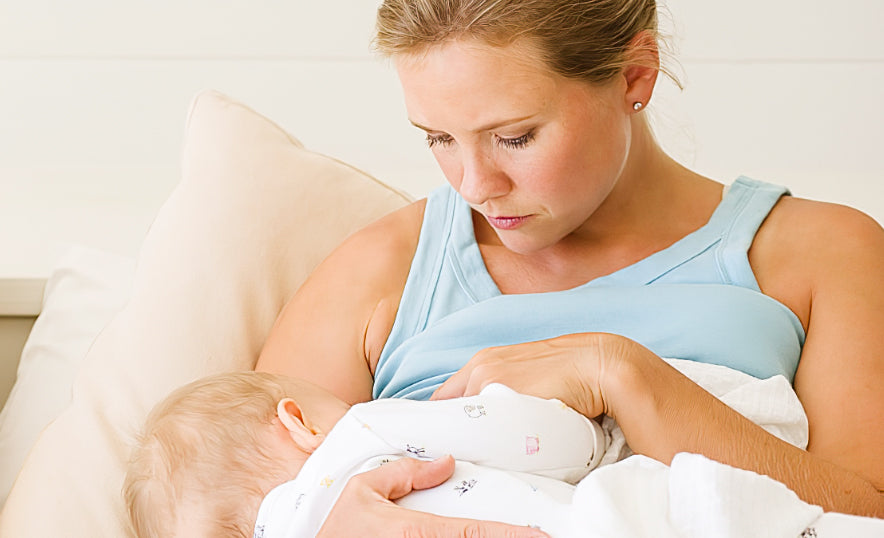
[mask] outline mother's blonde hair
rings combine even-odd
[[[454,39],[470,38],[494,46],[504,46],[524,38],[535,47],[540,56],[553,71],[563,76],[600,85],[613,79],[630,61],[626,53],[632,48],[652,48],[656,56],[662,36],[658,27],[658,9],[656,0],[384,0],[378,10],[374,46],[382,54],[389,56],[420,53],[433,45]],[[652,66],[664,72],[678,84],[675,75],[657,65]],[[650,38],[637,43],[633,40],[643,32]]]
[[[215,375],[193,382],[174,391],[151,412],[131,458],[124,486],[124,494],[134,531],[141,538],[156,538],[173,536],[176,523],[180,518],[189,518],[199,524],[207,536],[251,538],[256,515],[262,499],[274,486],[290,479],[283,464],[264,450],[270,425],[276,415],[277,403],[292,393],[292,387],[283,376],[249,371]]]

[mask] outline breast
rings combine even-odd
[[[798,364],[805,335],[799,320],[787,307],[762,293],[743,287],[718,284],[659,284],[642,286],[587,287],[552,293],[498,296],[459,310],[433,323],[423,331],[404,341],[378,364],[375,377],[374,396],[425,399],[449,376],[460,368],[477,352],[484,348],[546,339],[578,332],[607,332],[631,338],[662,357],[692,360],[729,367],[759,378],[782,375],[792,382]]]

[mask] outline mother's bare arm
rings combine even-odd
[[[685,415],[667,422],[670,427],[683,428],[692,421],[706,425],[700,437],[692,440],[686,431],[683,437],[693,448],[726,463],[773,476],[795,490],[804,500],[834,511],[884,517],[884,456],[884,430],[881,426],[884,407],[884,230],[872,219],[856,210],[836,205],[785,197],[768,217],[749,254],[762,290],[786,303],[800,318],[808,333],[793,385],[807,413],[810,431],[807,452],[780,441],[722,405],[698,393],[682,382],[682,400],[695,403],[673,412]]]
[[[256,370],[267,371],[303,378],[316,383],[351,404],[371,399],[373,367],[389,334],[416,247],[423,215],[424,201],[419,201],[386,216],[349,237],[319,265],[284,308],[271,331],[256,365]]]
[[[874,220],[849,208],[824,204],[820,207],[807,207],[807,212],[814,211],[814,218],[801,227],[807,235],[805,263],[812,267],[812,290],[806,342],[794,383],[795,389],[807,412],[810,428],[808,451],[818,457],[861,476],[880,492],[884,491],[884,426],[884,308],[884,230]],[[884,500],[879,494],[876,515],[884,518]],[[811,215],[798,215],[809,220]]]
[[[632,386],[644,385],[644,394],[662,394],[665,389],[682,405],[660,405],[660,401],[633,399],[633,405],[645,405],[643,412],[635,414],[635,431],[650,436],[633,440],[660,459],[669,458],[674,450],[697,451],[722,462],[772,476],[791,487],[804,500],[834,511],[884,518],[884,460],[881,449],[884,444],[884,428],[880,427],[884,409],[884,274],[884,230],[872,218],[847,207],[786,197],[776,206],[760,230],[750,252],[750,260],[762,290],[790,307],[805,325],[807,337],[793,385],[807,413],[810,431],[808,451],[800,450],[777,439],[675,375],[664,373],[658,362],[650,361],[656,370],[636,371]],[[673,441],[668,448],[659,438]],[[663,426],[656,431],[647,424]],[[690,424],[703,424],[702,430]]]

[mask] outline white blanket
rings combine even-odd
[[[884,521],[844,516],[835,522],[818,507],[804,503],[781,483],[749,471],[736,469],[693,454],[678,454],[669,466],[642,456],[632,455],[614,421],[604,419],[601,427],[558,402],[520,395],[501,385],[490,385],[479,396],[438,402],[382,400],[354,406],[309,460],[297,478],[274,489],[262,503],[255,532],[255,538],[310,536],[315,535],[350,476],[402,457],[432,458],[451,453],[457,461],[454,477],[434,489],[415,492],[398,501],[401,506],[448,516],[492,520],[539,527],[557,538],[584,537],[723,537],[764,536],[789,538],[839,536],[849,522],[854,536],[883,536]],[[724,402],[775,435],[801,448],[807,444],[807,422],[802,407],[789,383],[781,376],[762,381],[724,367],[674,359],[670,363]]]
[[[775,436],[800,448],[806,448],[808,440],[808,422],[802,406],[789,382],[781,375],[762,380],[724,366],[677,359],[665,359],[668,363],[727,405]],[[600,465],[617,462],[632,454],[618,425],[609,417],[605,417],[602,424],[608,438],[608,449]]]

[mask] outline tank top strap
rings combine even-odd
[[[724,215],[720,222],[727,223],[722,231],[721,240],[717,252],[718,264],[725,282],[759,291],[760,289],[749,262],[748,253],[757,232],[766,218],[782,196],[791,193],[784,187],[741,176],[732,183],[725,197],[733,201],[729,206],[731,215]]]
[[[459,286],[460,290],[471,303],[477,303],[502,294],[488,271],[475,236],[472,208],[452,187],[446,187],[454,207],[454,221],[448,246],[448,257],[450,274]],[[448,276],[443,273],[443,277]]]
[[[418,244],[406,282],[394,324],[386,348],[392,342],[399,343],[424,329],[433,303],[433,297],[445,259],[445,255],[452,232],[456,202],[455,198],[450,195],[449,189],[441,188],[430,192],[427,198]]]
[[[500,293],[487,271],[473,233],[471,208],[449,185],[443,185],[428,194],[418,243],[391,331],[378,360],[375,372],[375,387],[384,386],[396,369],[384,367],[391,355],[404,343],[436,322],[452,313]]]

